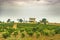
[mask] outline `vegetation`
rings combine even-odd
[[[46,26],[46,21],[47,21],[45,17],[44,19],[43,17],[42,21]]]
[[[12,19],[8,19],[7,22],[10,22],[11,20]]]
[[[3,33],[2,35],[4,39],[5,37],[5,39],[11,36],[10,35],[7,31],[6,33]]]
[[[60,26],[52,25],[46,24],[46,19],[42,19],[42,22],[45,24],[35,23],[37,24],[24,23],[16,23],[17,25],[15,30],[13,27],[15,23],[13,22],[15,21],[10,21],[10,19],[6,22],[10,22],[9,23],[5,23],[1,22],[0,25],[0,33],[1,33],[3,38],[6,39],[9,37],[11,37],[11,35],[14,35],[15,39],[17,35],[21,36],[21,38],[27,37],[25,36],[30,37],[31,37],[35,34],[36,34],[36,38],[39,38],[41,35],[46,36],[54,36],[56,34],[60,34]],[[21,20],[20,18],[20,22],[23,22],[22,18]],[[27,36],[27,35],[28,35],[29,36]],[[17,40],[17,39],[16,38],[16,40]]]
[[[22,31],[21,36],[23,39],[25,36],[25,35]]]
[[[23,19],[17,19],[19,20],[17,21],[22,23],[23,21]]]

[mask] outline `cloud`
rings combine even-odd
[[[55,4],[60,3],[60,0],[0,0],[0,4],[2,4],[6,2],[10,3],[9,4],[13,3],[22,5],[31,4],[37,4],[41,5],[42,3],[42,5],[49,4]]]
[[[0,16],[2,18],[3,21],[4,16],[5,18],[8,19],[8,18],[12,18],[13,20],[14,18],[19,18],[22,17],[22,18],[27,18],[27,17],[35,17],[37,18],[40,19],[41,17],[46,17],[52,21],[53,18],[53,21],[58,22],[60,21],[60,18],[59,18],[60,16],[59,15],[60,15],[60,6],[57,6],[57,4],[60,5],[60,1],[59,0],[40,0],[40,1],[37,1],[37,0],[0,0],[0,3],[1,5],[0,6],[2,6],[2,9],[0,8],[0,12],[2,12],[2,13],[0,13]],[[57,21],[55,19],[57,19]],[[47,5],[47,6],[44,6]],[[41,6],[41,5],[43,5]],[[50,5],[48,6],[48,5]],[[7,18],[7,17],[9,17]],[[54,18],[56,18],[54,19]],[[59,16],[59,17],[58,16]],[[5,19],[4,19],[5,20]],[[59,20],[59,21],[58,21]]]

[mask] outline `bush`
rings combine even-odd
[[[4,32],[4,29],[0,29],[0,32]]]
[[[4,39],[5,37],[5,39],[11,36],[10,35],[7,31],[6,33],[3,33],[2,35]]]
[[[23,33],[21,33],[21,37],[24,38],[25,36],[25,34]]]
[[[56,34],[60,34],[60,27],[59,27],[55,29]]]
[[[41,32],[43,32],[43,35],[49,36],[50,32],[50,30],[46,29],[45,29]]]
[[[30,36],[33,36],[33,31],[29,31],[26,33]]]
[[[40,36],[40,32],[36,31],[36,37],[38,38]]]
[[[48,36],[54,36],[55,34],[55,30],[53,29],[54,30],[50,30],[46,28],[46,30],[45,28],[42,32],[44,33],[41,34]]]
[[[26,29],[22,28],[21,27],[20,32],[24,32],[24,30]]]
[[[33,27],[32,31],[35,32],[37,31],[37,27]]]
[[[16,30],[13,35],[16,37],[18,34],[18,32]]]
[[[10,28],[6,30],[10,33],[10,34],[14,32],[16,30],[14,28]]]

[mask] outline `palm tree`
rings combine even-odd
[[[42,21],[46,26],[46,18],[43,18]]]
[[[24,19],[17,19],[19,23],[20,21],[22,24],[23,20]]]

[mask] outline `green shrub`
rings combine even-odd
[[[6,30],[10,33],[10,34],[14,32],[16,30],[14,28],[10,28]]]
[[[11,36],[10,35],[7,31],[6,33],[3,33],[2,35],[4,39],[5,37],[5,39]]]
[[[56,34],[60,34],[60,27],[59,27],[55,29],[55,32]]]
[[[36,31],[36,37],[38,38],[40,36],[40,32]]]
[[[18,32],[16,30],[13,35],[16,37],[18,34]]]
[[[20,32],[24,32],[24,30],[26,29],[22,28],[21,27]]]
[[[25,34],[23,33],[21,33],[21,37],[24,38],[25,36]]]
[[[33,31],[29,31],[26,33],[30,36],[33,36],[34,32],[33,34]]]
[[[37,31],[37,27],[33,27],[32,31],[35,32]]]

